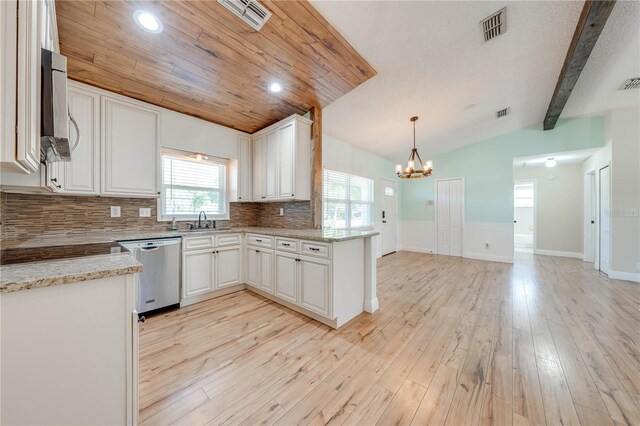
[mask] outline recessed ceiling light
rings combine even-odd
[[[142,28],[146,31],[153,33],[158,33],[162,32],[163,28],[162,23],[150,12],[143,10],[136,10],[133,15],[135,22]]]
[[[556,160],[553,158],[548,158],[545,164],[547,166],[545,167],[551,168],[556,166],[557,164]]]
[[[269,90],[274,93],[277,93],[282,91],[282,85],[276,82],[272,83],[271,83],[269,87]]]

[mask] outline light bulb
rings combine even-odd
[[[425,167],[425,171],[433,168],[433,164],[432,161],[428,160],[427,162],[426,160]]]
[[[413,170],[415,165],[414,161],[412,160],[411,159],[408,163],[408,168]]]
[[[556,166],[557,164],[556,160],[554,158],[550,158],[545,162],[546,167],[551,168]]]
[[[399,164],[397,164],[395,168],[396,172],[397,173],[401,173],[402,171],[402,166]]]
[[[276,82],[274,82],[269,86],[269,90],[274,93],[278,93],[278,92],[282,91],[282,85]]]

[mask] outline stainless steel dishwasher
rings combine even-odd
[[[151,239],[118,242],[124,247],[143,265],[143,271],[137,274],[137,298],[136,303],[138,313],[142,314],[159,309],[174,306],[179,306],[180,298],[180,236],[171,238]]]

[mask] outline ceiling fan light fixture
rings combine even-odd
[[[415,145],[415,122],[419,119],[416,115],[410,119],[413,124],[413,146],[405,168],[400,164],[396,164],[396,175],[401,178],[410,179],[421,178],[431,176],[433,169],[433,164],[431,160],[424,163],[422,161]]]

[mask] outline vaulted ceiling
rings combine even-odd
[[[61,53],[67,56],[70,78],[216,123],[251,133],[294,113],[305,114],[312,106],[324,107],[374,76],[376,72],[358,52],[306,1],[261,1],[273,14],[259,33],[226,9],[217,1],[91,1],[57,0],[56,5]],[[133,12],[139,8],[151,11],[163,21],[163,33],[153,34],[144,31],[132,19]],[[279,82],[285,89],[276,95],[266,90],[272,82]]]

